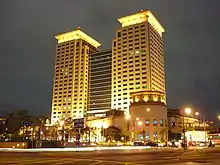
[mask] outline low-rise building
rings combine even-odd
[[[164,93],[160,92],[152,91],[143,91],[141,92],[137,92],[131,93],[131,96],[132,102],[130,106],[130,125],[131,139],[134,141],[167,141],[167,110],[164,97]]]
[[[105,141],[104,132],[104,130],[110,127],[110,126],[113,127],[120,129],[121,133],[122,134],[126,133],[127,130],[128,132],[128,123],[124,115],[124,111],[115,110],[111,110],[106,112],[105,117],[103,117],[89,118],[91,119],[87,121],[87,125],[91,130],[90,138],[91,142],[100,142]]]
[[[209,126],[208,122],[202,120],[198,118],[198,116],[191,114],[193,115],[187,115],[183,113],[182,114],[180,109],[167,109],[168,127],[168,139],[171,140],[179,140],[182,138],[183,138],[184,131],[187,133],[185,134],[188,141],[195,141],[196,138],[198,141],[205,140],[203,141],[207,140],[207,131],[209,130]]]

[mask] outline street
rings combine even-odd
[[[117,150],[85,152],[34,152],[30,153],[18,152],[0,152],[0,163],[5,165],[9,164],[11,165],[15,164],[30,165],[34,165],[45,164],[50,165],[54,164],[61,165],[123,165],[121,164],[127,165],[131,164],[142,165],[148,164],[153,165],[167,165],[171,164],[178,165],[200,165],[198,164],[207,165],[216,165],[220,164],[220,148],[215,148],[211,149],[206,149],[190,150],[185,152],[181,149],[173,149],[165,150],[167,149],[145,150]]]

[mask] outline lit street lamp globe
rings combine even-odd
[[[185,113],[187,114],[191,114],[191,110],[192,112],[191,108],[185,108]]]
[[[141,126],[142,125],[142,121],[138,121],[138,125]]]

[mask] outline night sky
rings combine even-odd
[[[0,32],[1,36],[0,43],[0,110],[9,110],[22,108],[29,110],[31,114],[38,115],[50,114],[53,74],[53,67],[55,59],[55,49],[56,41],[53,37],[57,34],[75,29],[78,25],[85,32],[97,40],[102,43],[102,48],[111,48],[111,42],[115,35],[116,28],[120,26],[116,19],[133,13],[138,12],[142,9],[150,9],[167,31],[164,35],[165,41],[165,64],[168,107],[172,108],[185,106],[189,104],[196,107],[209,118],[215,118],[216,113],[220,111],[220,20],[219,0],[45,0],[0,0]]]

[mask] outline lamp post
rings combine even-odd
[[[138,123],[138,125],[140,128],[143,124],[143,122],[138,120],[137,125]],[[142,137],[143,135],[143,141],[145,136],[144,128],[143,126]]]
[[[204,114],[202,117],[203,130],[204,132],[204,137],[205,139],[204,139],[206,143],[206,125]],[[199,112],[195,112],[195,115],[198,116],[199,116]]]
[[[105,138],[105,134],[104,123],[104,119],[102,122],[103,126],[102,124],[102,136],[103,138],[102,139],[104,143]]]
[[[183,130],[184,134],[184,150],[186,150],[187,143],[186,142],[187,140],[185,136],[186,136],[185,133],[186,132],[185,128],[185,124],[184,115],[183,116],[183,128],[184,132]],[[190,108],[185,108],[184,112],[187,116],[188,115],[192,114],[192,109]],[[206,132],[205,124],[204,115],[202,119],[203,121],[203,126],[205,127],[203,127],[205,134],[205,141],[206,139],[206,134],[205,130]],[[193,113],[197,116],[199,116],[199,112],[197,112]]]
[[[61,139],[62,137],[61,141],[64,145],[64,123],[65,125],[64,120],[62,120],[61,122],[60,120],[60,125],[62,129]]]
[[[129,131],[130,125],[129,121],[130,123],[130,115],[126,115],[125,117],[126,121],[126,133],[130,132]],[[127,138],[127,134],[125,139],[127,142],[128,139]]]
[[[184,119],[185,113],[186,114],[188,115],[191,114],[192,111],[191,108],[185,108],[183,116],[183,126],[184,140],[184,144],[183,142],[184,146],[183,145],[185,151],[187,149],[186,136],[185,131],[186,133],[185,126],[185,117]]]

